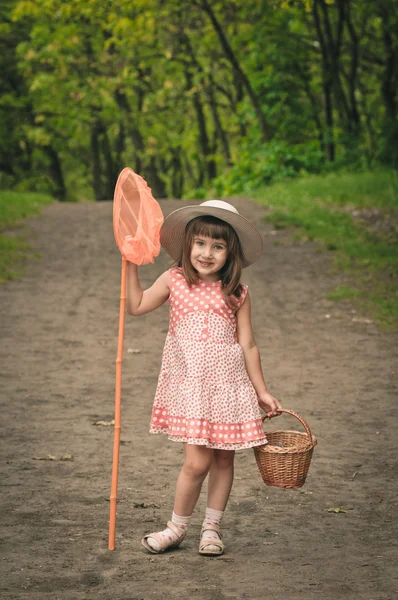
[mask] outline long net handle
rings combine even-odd
[[[293,416],[298,419],[303,426],[308,437],[311,442],[313,442],[313,439],[312,434],[308,425],[306,421],[299,415],[295,412],[291,410],[287,409],[281,409],[280,413],[285,413],[290,415]],[[269,418],[265,415],[266,416],[262,417],[263,422]]]
[[[118,484],[119,457],[121,424],[121,393],[122,371],[124,331],[126,296],[126,259],[122,256],[121,279],[120,304],[118,341],[116,364],[115,404],[115,413],[114,436],[112,474],[110,501],[110,515],[109,526],[108,549],[113,551],[115,547],[117,494]]]

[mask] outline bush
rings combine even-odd
[[[297,174],[314,173],[319,173],[324,165],[324,157],[317,142],[304,144],[292,145],[286,142],[275,140],[258,148],[249,144],[243,147],[237,161],[228,171],[211,182],[213,195],[220,197],[225,197],[245,192],[254,191],[265,184],[296,176]]]

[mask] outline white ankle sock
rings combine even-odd
[[[204,522],[216,525],[220,525],[224,512],[225,511],[222,511],[210,508],[206,508],[206,510]]]
[[[179,516],[173,512],[171,520],[174,525],[181,531],[181,534],[187,530],[191,520],[191,516]],[[169,546],[177,540],[177,537],[174,531],[173,531],[168,527],[157,534],[164,540],[169,541]],[[148,537],[147,542],[153,550],[158,551],[160,550],[160,545],[158,541],[152,537]]]
[[[215,509],[207,508],[206,511],[204,520],[202,525],[202,529],[206,529],[206,525],[217,525],[219,526],[223,516],[224,511],[220,511]],[[211,544],[211,540],[219,541],[219,536],[216,531],[207,530],[205,534],[205,541],[209,540],[209,544],[207,544],[209,550],[215,551],[219,548]]]
[[[180,516],[173,512],[171,521],[178,527],[185,530],[187,529],[190,523],[192,516]]]

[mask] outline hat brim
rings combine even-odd
[[[182,254],[185,230],[186,225],[197,216],[210,215],[225,221],[233,227],[239,238],[243,254],[242,267],[244,268],[255,262],[261,254],[263,249],[263,242],[260,234],[253,224],[247,219],[241,215],[226,209],[215,207],[196,205],[192,205],[183,207],[174,211],[166,217],[160,231],[160,242],[162,246],[171,257],[175,260],[179,260]]]

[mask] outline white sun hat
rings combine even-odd
[[[214,216],[226,222],[233,227],[239,238],[243,254],[242,267],[244,268],[255,262],[261,254],[263,249],[263,243],[261,235],[252,223],[240,214],[234,206],[222,200],[210,200],[197,205],[193,205],[185,206],[174,211],[166,217],[160,231],[160,241],[162,246],[171,257],[176,260],[180,259],[182,252],[186,225],[193,219],[200,216]]]

